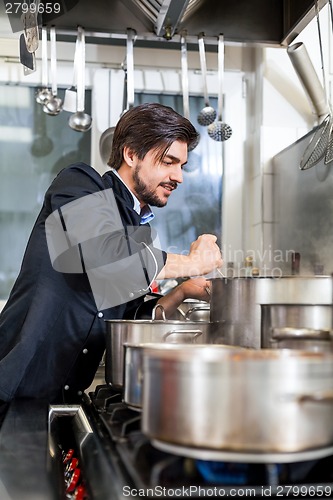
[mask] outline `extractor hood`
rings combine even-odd
[[[61,6],[60,14],[43,14],[43,24],[54,25],[66,36],[75,35],[77,26],[84,26],[89,39],[89,32],[96,40],[106,38],[118,40],[125,36],[129,27],[137,32],[137,45],[144,44],[155,45],[167,42],[171,49],[174,41],[179,42],[179,36],[185,32],[188,39],[196,39],[201,32],[205,33],[206,40],[215,39],[222,33],[226,43],[262,44],[266,46],[288,46],[315,16],[315,0],[138,0],[70,0],[58,0],[57,5]],[[329,0],[318,0],[320,10]],[[16,26],[19,19],[16,15]]]

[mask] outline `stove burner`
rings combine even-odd
[[[262,496],[263,487],[269,487],[272,494],[280,485],[297,484],[329,484],[333,479],[333,456],[328,456],[333,449],[313,450],[311,455],[302,454],[296,457],[299,461],[287,462],[286,458],[279,463],[280,456],[269,457],[274,461],[263,462],[249,454],[233,454],[227,453],[218,457],[205,456],[204,450],[198,450],[194,456],[189,449],[174,450],[172,445],[151,441],[141,432],[141,413],[130,408],[122,401],[122,393],[114,391],[111,386],[97,386],[95,393],[89,394],[94,415],[101,433],[104,447],[109,450],[110,460],[117,463],[123,472],[122,484],[139,491],[159,487],[163,488],[200,487],[201,492],[210,490],[215,485],[223,486],[226,496],[233,489],[251,487],[257,496]]]

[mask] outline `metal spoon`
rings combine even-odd
[[[78,59],[80,63],[78,66],[77,83],[77,112],[71,115],[68,122],[70,127],[74,130],[81,132],[87,132],[91,127],[92,123],[92,119],[90,115],[85,112],[85,44],[85,36],[83,28],[79,26],[78,31],[79,50]]]
[[[43,111],[50,115],[58,115],[61,110],[62,112],[63,101],[57,95],[57,85],[56,81],[57,77],[57,69],[56,46],[56,35],[55,28],[53,25],[50,30],[51,54],[51,59],[50,57],[51,65],[51,71],[52,91],[51,96],[43,106]]]
[[[42,27],[42,88],[37,91],[36,96],[36,103],[44,105],[52,96],[51,90],[47,88],[48,80],[48,66],[47,43],[47,27]]]
[[[224,66],[224,38],[222,34],[219,36],[218,47],[218,73],[219,83],[218,106],[218,114],[217,121],[209,125],[207,130],[210,137],[214,140],[219,142],[224,141],[230,138],[232,134],[232,130],[230,126],[222,121],[223,99],[223,88]]]
[[[199,124],[203,126],[207,126],[214,122],[216,118],[216,112],[214,108],[210,105],[208,96],[207,85],[206,62],[205,50],[204,43],[204,35],[205,34],[201,33],[198,38],[200,61],[202,75],[203,81],[203,86],[205,106],[200,112],[197,118]]]

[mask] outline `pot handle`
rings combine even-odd
[[[304,394],[298,395],[297,399],[299,403],[309,402],[316,403],[332,403],[333,401],[333,391],[324,391],[320,392],[316,392],[311,394]]]
[[[179,330],[175,329],[168,332],[163,336],[163,341],[166,342],[168,337],[173,334],[188,334],[193,335],[193,339],[195,340],[197,338],[202,335],[203,332],[200,330]]]
[[[209,310],[209,304],[206,305],[208,306],[194,306],[192,307],[186,312],[185,317],[186,320],[190,320],[190,316],[191,316],[193,312],[200,311],[205,311]]]
[[[156,311],[159,307],[161,310],[162,318],[165,322],[166,318],[165,311],[163,306],[160,304],[156,304],[153,309],[152,312],[152,320],[155,320],[156,318]]]
[[[299,327],[276,327],[272,329],[272,340],[292,339],[313,340],[330,340],[330,329],[318,329]]]

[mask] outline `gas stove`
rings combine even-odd
[[[101,385],[96,387],[95,391],[86,396],[83,404],[71,420],[71,425],[81,458],[89,498],[102,500],[132,498],[137,496],[182,498],[211,496],[300,497],[322,498],[333,497],[333,452],[298,454],[302,460],[296,461],[294,455],[289,464],[284,457],[283,463],[274,463],[263,456],[262,462],[242,462],[238,459],[217,461],[200,458],[200,452],[196,451],[196,458],[182,454],[177,454],[160,449],[141,432],[141,413],[126,406],[122,400],[122,393],[113,390],[109,385]]]

